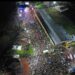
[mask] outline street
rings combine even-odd
[[[0,43],[2,47],[2,52],[0,51],[1,56],[2,56],[0,60],[0,75],[70,75],[70,73],[75,72],[75,41],[72,41],[71,36],[70,38],[69,33],[68,34],[63,26],[64,25],[69,25],[65,19],[59,16],[62,16],[62,14],[56,13],[55,9],[52,8],[56,6],[57,5],[51,7],[50,5],[52,4],[56,4],[57,2],[55,1],[51,2],[47,2],[47,5],[49,6],[44,5],[45,2],[39,2],[35,1],[31,2],[21,1],[19,2],[15,2],[13,3],[17,3],[13,5],[15,6],[9,19],[7,20],[9,20],[6,25],[7,25],[2,31],[1,43]],[[55,20],[52,16],[52,15],[55,16]],[[3,48],[5,52],[3,54]],[[57,20],[59,21],[61,22],[57,22]],[[9,4],[11,5],[10,2]],[[48,7],[50,6],[51,8]],[[73,38],[74,34],[72,37]],[[4,2],[3,3],[4,5]],[[7,49],[4,49],[5,48]]]
[[[35,14],[33,10],[28,9],[27,11],[22,13],[22,16],[18,16],[19,20],[21,21],[20,24],[21,28],[21,32],[19,34],[21,35],[18,36],[18,40],[16,42],[17,44],[22,45],[22,49],[24,50],[28,49],[26,48],[28,44],[32,45],[32,47],[34,51],[33,50],[33,55],[32,55],[28,57],[23,57],[19,58],[22,59],[20,61],[23,67],[23,75],[30,75],[28,74],[33,75],[34,74],[38,75],[39,72],[39,75],[41,75],[40,68],[43,68],[44,65],[42,64],[46,62],[45,59],[44,54],[43,56],[43,51],[46,50],[50,50],[52,44],[49,40],[49,38],[48,38],[40,24],[36,18],[37,17],[33,14]],[[27,67],[26,64],[29,63],[29,64]],[[26,62],[24,61],[27,60]]]

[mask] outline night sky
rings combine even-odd
[[[11,2],[0,2],[0,24],[4,22],[4,23],[7,22],[11,14],[15,8],[16,5],[15,4],[17,3],[13,2],[9,1]]]
[[[5,45],[5,42],[3,38],[5,37],[3,36],[6,36],[7,27],[10,25],[8,25],[10,17],[13,11],[14,12],[15,12],[16,6],[16,2],[13,2],[9,1],[11,2],[5,1],[6,2],[2,1],[4,2],[0,2],[0,55],[3,55],[3,52],[6,51],[7,42]],[[11,29],[11,28],[10,27],[10,29]],[[3,40],[2,41],[2,39],[3,39]]]

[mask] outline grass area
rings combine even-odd
[[[47,9],[47,11],[55,21],[57,24],[62,25],[63,25],[64,29],[70,34],[75,34],[75,25],[70,21],[66,18],[58,11],[54,8],[51,7]]]
[[[28,55],[33,55],[33,49],[31,45],[29,45],[28,48],[28,50],[16,50],[16,54],[18,54],[22,57]]]
[[[16,54],[19,54],[20,56],[31,55],[33,54],[33,50],[16,50]]]

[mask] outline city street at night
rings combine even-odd
[[[3,12],[1,12],[1,14],[7,12],[5,15],[6,15],[4,21],[3,21],[1,16],[1,20],[0,33],[0,50],[1,48],[0,57],[0,75],[70,75],[75,74],[75,34],[74,30],[75,26],[74,22],[66,15],[68,9],[69,11],[72,7],[72,3],[71,2],[63,1],[38,1],[40,2],[34,1],[17,1],[15,2],[2,2],[1,5],[4,4],[4,7],[3,8],[7,7],[6,8],[6,9],[7,10],[3,9]],[[62,9],[60,8],[64,6],[66,7]],[[69,14],[71,13],[69,12],[68,12]],[[9,15],[7,15],[8,12]],[[9,8],[10,6],[10,10]],[[65,12],[66,10],[66,14]]]
[[[25,48],[28,46],[26,45],[30,45],[28,44],[32,45],[33,51],[34,51],[31,55],[31,57],[27,58],[24,59],[29,59],[28,63],[30,63],[29,66],[30,64],[31,73],[33,74],[35,70],[39,70],[39,69],[42,65],[42,63],[46,62],[41,60],[45,59],[44,58],[43,53],[44,50],[50,50],[51,45],[52,45],[49,39],[46,34],[45,34],[43,29],[42,28],[35,15],[35,12],[32,10],[28,8],[28,9],[25,13],[24,11],[22,15],[24,15],[20,17],[19,15],[18,18],[19,18],[21,22],[20,26],[21,24],[21,29],[22,29],[19,36],[17,37],[19,37],[18,41],[15,42],[23,46],[22,47],[23,50],[28,48]]]

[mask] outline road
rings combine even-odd
[[[21,21],[19,22],[21,27],[21,32],[20,32],[17,40],[15,44],[17,44],[22,45],[22,49],[25,50],[27,49],[27,45],[30,45],[28,44],[32,45],[34,51],[33,55],[30,56],[26,58],[27,57],[20,58],[22,59],[24,60],[20,60],[21,63],[23,67],[23,75],[30,75],[31,72],[31,75],[35,74],[38,75],[38,73],[41,75],[40,69],[43,68],[43,63],[45,63],[46,62],[44,57],[43,52],[45,50],[50,50],[52,45],[52,44],[49,40],[49,39],[46,34],[45,32],[36,18],[35,14],[33,10],[28,9],[25,13],[25,11],[22,12],[22,16],[18,16],[18,19]],[[27,71],[26,69],[27,67]],[[36,71],[38,72],[35,72]]]
[[[48,15],[46,11],[44,10],[46,9],[38,9],[38,11],[43,19],[50,30],[50,33],[49,34],[52,38],[56,45],[57,44],[58,44],[62,41],[68,40],[70,38],[66,37],[65,30],[61,27],[56,24],[52,19],[50,16],[51,15]]]

